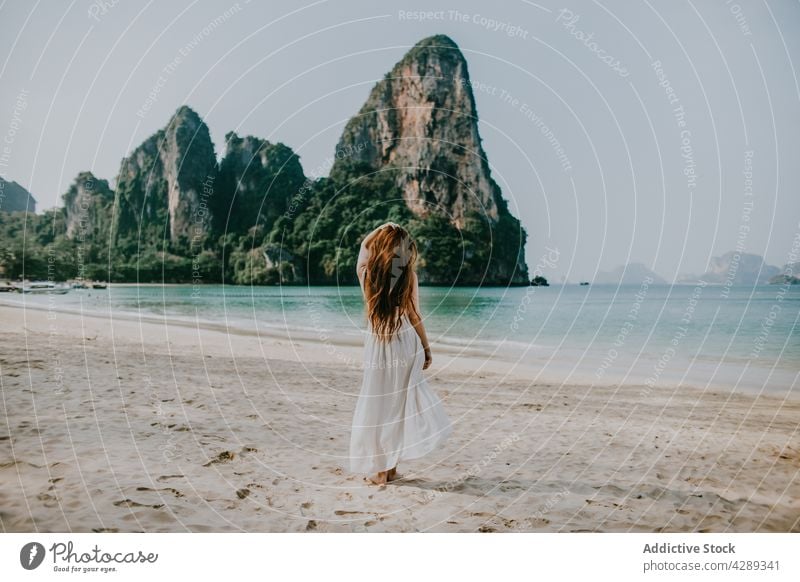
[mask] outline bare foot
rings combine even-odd
[[[388,471],[383,471],[378,473],[374,476],[368,478],[369,482],[375,485],[381,486],[386,485],[388,478]]]
[[[387,472],[387,481],[394,481],[394,480],[402,478],[402,476],[397,474],[397,469],[398,468],[394,467]]]

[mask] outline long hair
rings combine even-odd
[[[366,265],[364,284],[367,316],[373,331],[381,341],[389,341],[400,326],[402,316],[410,313],[418,308],[414,305],[414,288],[412,275],[417,260],[417,247],[409,233],[398,225],[390,224],[378,230],[367,244],[369,255]]]

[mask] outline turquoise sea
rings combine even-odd
[[[786,392],[796,387],[800,370],[800,286],[721,287],[717,286],[643,286],[577,285],[519,288],[461,288],[423,287],[419,292],[432,347],[524,365],[537,380],[606,384],[618,382],[639,383],[652,389],[684,385],[753,391]],[[106,290],[74,290],[63,296],[3,295],[0,301],[62,310],[187,320],[269,335],[291,335],[295,338],[361,344],[365,324],[359,287],[257,287],[218,285],[112,285]]]

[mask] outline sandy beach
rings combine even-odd
[[[640,385],[579,386],[534,380],[534,370],[434,347],[434,363],[427,376],[454,422],[454,434],[444,447],[430,456],[398,467],[403,479],[379,490],[346,470],[350,425],[361,376],[359,347],[197,326],[178,322],[74,314],[0,305],[3,336],[0,348],[2,415],[0,422],[0,523],[2,531],[143,532],[226,531],[271,532],[396,532],[769,531],[800,531],[800,399],[789,397],[682,388],[644,392]]]

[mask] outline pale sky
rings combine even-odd
[[[800,86],[800,3],[790,0],[769,2],[687,1],[542,2],[386,1],[246,2],[96,0],[27,2],[8,0],[0,8],[0,150],[0,175],[28,187],[42,209],[56,205],[78,172],[88,170],[113,182],[122,158],[167,121],[180,104],[188,104],[206,120],[220,156],[228,130],[283,142],[299,153],[307,176],[327,168],[345,121],[357,112],[373,86],[419,39],[442,32],[458,43],[469,62],[484,143],[495,180],[530,234],[526,255],[531,272],[549,247],[559,251],[556,269],[544,269],[547,277],[577,281],[628,262],[642,262],[670,281],[680,273],[703,273],[711,257],[739,247],[779,266],[786,262],[794,237],[800,235]],[[429,11],[424,21],[414,12]]]

